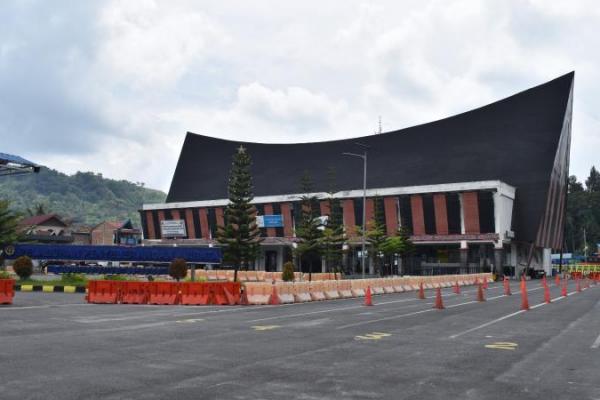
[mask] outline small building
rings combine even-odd
[[[91,245],[91,227],[84,225],[80,225],[72,227],[71,234],[73,238],[73,244],[80,245]]]
[[[45,243],[70,243],[74,241],[70,230],[70,224],[56,214],[44,214],[42,215],[37,215],[26,218],[20,221],[18,227],[19,232],[25,236],[28,241],[35,241]]]
[[[128,220],[124,222],[114,221],[105,221],[97,225],[91,229],[90,233],[91,245],[137,245],[141,240],[141,230],[134,227],[131,221]]]

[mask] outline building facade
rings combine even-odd
[[[417,263],[410,272],[470,270],[488,268],[500,272],[503,267],[523,268],[529,266],[549,269],[551,249],[561,249],[563,241],[571,131],[572,100],[574,72],[544,84],[483,107],[445,119],[405,129],[353,139],[311,143],[282,144],[242,143],[252,157],[256,207],[263,222],[262,254],[256,265],[257,269],[280,270],[284,261],[290,258],[295,241],[295,226],[300,214],[299,180],[306,170],[313,177],[321,216],[328,216],[327,198],[331,195],[341,200],[344,226],[349,237],[344,267],[350,272],[355,271],[360,257],[360,239],[355,227],[362,222],[362,192],[363,165],[359,160],[344,156],[343,152],[357,152],[356,141],[368,146],[368,161],[366,217],[372,220],[376,206],[383,211],[387,233],[393,235],[399,227],[407,228],[416,247],[415,256]],[[145,204],[140,211],[145,243],[214,245],[217,227],[223,224],[224,209],[227,203],[227,183],[232,154],[241,143],[188,133],[175,171],[166,204]],[[328,172],[335,171],[337,190],[329,195]],[[164,230],[174,222],[180,224],[180,229]]]

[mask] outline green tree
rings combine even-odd
[[[586,180],[586,187],[589,192],[600,192],[600,172],[597,171],[594,165],[591,168],[589,177]]]
[[[296,226],[296,237],[300,240],[296,251],[297,255],[308,260],[309,266],[309,281],[312,281],[312,272],[314,260],[320,258],[322,251],[321,242],[321,238],[323,234],[322,229],[322,224],[316,212],[317,206],[317,198],[312,194],[313,190],[312,179],[306,170],[301,178],[300,189],[303,194],[301,198],[301,217],[299,222]]]
[[[33,209],[29,208],[26,209],[28,215],[31,216],[44,215],[48,213],[45,204],[41,203],[35,203],[33,207]]]
[[[0,200],[0,267],[3,263],[4,259],[3,253],[5,246],[16,242],[19,236],[17,230],[19,215],[10,209],[10,205],[8,201]]]
[[[406,229],[401,227],[393,236],[387,237],[382,245],[381,244],[380,251],[391,261],[389,262],[393,265],[394,258],[399,257],[404,258],[411,254],[414,248]]]
[[[568,192],[571,193],[576,193],[583,192],[584,190],[582,183],[578,182],[576,176],[573,175],[568,177]]]
[[[335,176],[335,169],[330,168],[328,172],[329,186],[327,203],[328,207],[327,221],[322,232],[321,240],[321,246],[322,254],[325,259],[327,271],[329,272],[333,271],[337,273],[341,272],[341,265],[343,254],[343,246],[347,239],[345,233],[343,223],[343,213],[341,203],[339,199],[333,196],[336,191]]]
[[[373,200],[374,206],[374,218],[367,222],[367,229],[365,233],[367,244],[368,242],[368,250],[372,255],[376,271],[382,276],[384,274],[381,255],[382,255],[382,247],[386,240],[387,236],[383,206],[380,198],[376,196]],[[359,230],[363,230],[361,226]]]
[[[251,170],[252,161],[250,156],[241,144],[233,158],[228,185],[229,201],[224,214],[225,226],[219,226],[217,240],[224,246],[223,253],[224,261],[231,263],[234,267],[234,281],[237,281],[237,274],[241,265],[247,268],[248,264],[256,259],[260,248],[260,232],[256,220],[257,209],[251,203],[254,197]]]

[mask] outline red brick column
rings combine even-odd
[[[186,209],[185,212],[185,218],[187,226],[187,230],[188,238],[193,239],[197,238],[196,237],[195,227],[193,217],[193,213],[192,209]]]
[[[479,217],[478,202],[478,196],[477,192],[463,192],[462,195],[462,201],[464,221],[465,234],[476,234],[480,233]]]
[[[366,213],[365,217],[366,223],[368,228],[374,219],[375,217],[374,212],[375,203],[373,198],[367,198],[366,201]]]
[[[343,217],[344,225],[346,230],[346,234],[353,237],[356,236],[356,227],[354,211],[354,204],[352,199],[346,199],[342,201],[343,213]]]
[[[442,235],[448,235],[448,223],[446,201],[446,195],[443,193],[433,194],[434,209],[436,229],[436,233]]]
[[[179,210],[172,210],[171,213],[172,219],[175,220],[180,220],[181,218]]]
[[[289,203],[281,203],[281,210],[284,226],[284,237],[293,237],[293,228],[292,221],[291,204]]]
[[[154,223],[153,215],[153,211],[149,210],[145,211],[145,212],[147,228],[147,235],[146,239],[156,239],[156,233]]]
[[[161,237],[162,239],[161,222],[161,221],[165,220],[165,214],[163,210],[159,210],[158,213],[158,227],[155,228],[160,232],[161,232]]]
[[[421,195],[411,195],[410,198],[412,218],[413,230],[413,235],[425,235],[425,229],[423,207],[423,201]]]
[[[397,197],[385,197],[384,200],[384,205],[386,224],[386,231],[388,236],[395,235],[398,229],[398,222],[397,201]]]
[[[273,208],[272,204],[265,204],[264,207],[264,214],[267,215],[273,215]],[[274,228],[268,228],[266,229],[267,237],[275,237],[276,235],[276,229]]]
[[[217,227],[222,226],[224,226],[224,222],[223,209],[222,207],[217,207],[219,208],[215,208],[215,215],[216,219]]]
[[[330,211],[329,202],[328,200],[324,200],[320,201],[320,215],[323,216],[330,215]]]
[[[199,213],[202,238],[205,239],[210,239],[210,233],[208,221],[208,216],[207,209],[205,208],[200,208],[198,211]]]

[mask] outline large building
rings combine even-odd
[[[363,165],[360,159],[344,156],[344,152],[361,152],[357,142],[368,146],[367,219],[373,219],[376,198],[384,211],[387,232],[392,235],[400,225],[408,228],[416,248],[417,269],[460,269],[513,267],[522,268],[526,265],[549,268],[551,249],[559,250],[563,242],[570,146],[574,72],[478,109],[437,121],[400,130],[351,139],[310,143],[280,144],[242,143],[252,157],[256,208],[269,227],[263,228],[262,255],[255,265],[257,269],[280,270],[295,241],[294,228],[300,209],[299,179],[307,170],[315,182],[316,195],[323,200],[328,196],[327,169],[336,169],[338,191],[334,194],[342,203],[344,224],[350,237],[345,267],[351,271],[359,264],[360,239],[354,227],[362,222]],[[227,202],[227,183],[232,156],[241,143],[191,133],[187,133],[165,204],[144,204],[141,214],[145,242],[214,245],[217,226],[223,224],[223,212]],[[326,201],[321,202],[321,213],[327,215]]]

